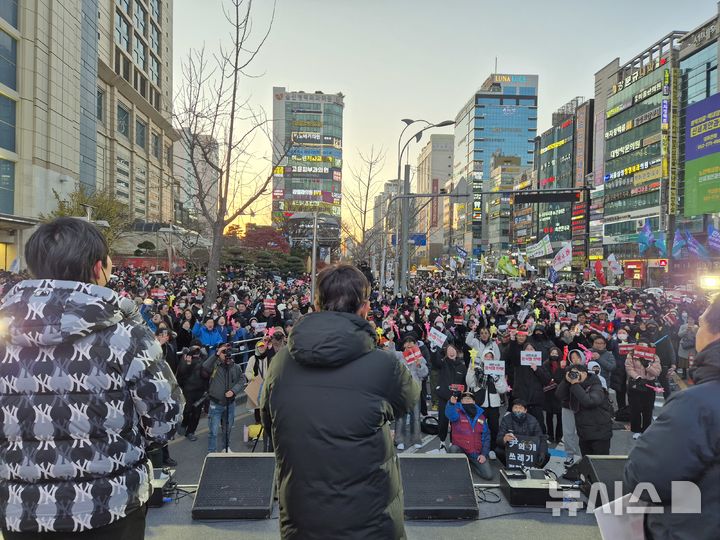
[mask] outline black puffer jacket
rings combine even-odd
[[[446,401],[450,399],[452,393],[450,389],[450,385],[455,384],[466,386],[466,381],[467,367],[462,359],[458,358],[451,360],[446,357],[437,357],[433,359],[433,367],[438,369],[438,384],[436,388],[436,392],[439,398]]]
[[[691,374],[696,384],[685,390],[673,393],[662,409],[658,417],[638,441],[630,454],[625,470],[625,486],[632,491],[640,482],[647,482],[654,486],[665,508],[663,514],[646,514],[646,527],[654,540],[715,540],[720,530],[720,426],[720,409],[717,404],[720,393],[720,339],[707,347],[695,358],[695,368]],[[701,513],[670,513],[673,481],[685,481],[695,483],[700,490]],[[681,490],[677,490],[676,498],[688,497]],[[646,498],[648,492],[644,489],[642,497]]]
[[[594,373],[590,373],[583,383],[571,384],[564,380],[557,386],[556,395],[561,402],[569,401],[570,409],[574,411],[577,431],[579,438],[586,441],[605,440],[612,439],[612,409],[605,391],[600,380]]]
[[[419,399],[420,389],[408,370],[392,354],[375,349],[375,335],[368,322],[353,314],[330,312],[310,313],[301,319],[290,334],[288,346],[277,353],[266,375],[261,402],[263,424],[272,432],[277,462],[281,532],[284,539],[391,539],[404,538],[402,491],[398,463],[390,433],[390,422],[415,406]]]

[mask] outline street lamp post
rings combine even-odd
[[[408,257],[408,243],[410,216],[409,215],[409,198],[405,197],[402,201],[400,219],[402,219],[401,236],[399,239],[396,234],[396,255],[395,259],[396,271],[396,275],[394,291],[396,295],[399,288],[405,295],[407,291]],[[412,121],[404,118],[406,125],[401,134],[398,143],[398,161],[397,176],[399,181],[403,154],[413,140],[419,142],[423,133],[429,129],[454,125],[455,121],[449,120],[433,124],[424,120]],[[415,122],[425,122],[427,125],[406,141],[405,145],[401,148],[402,137],[406,129]],[[404,173],[402,195],[410,195],[410,166],[406,165]],[[400,265],[398,265],[398,255],[401,248],[402,257]]]

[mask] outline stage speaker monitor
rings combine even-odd
[[[211,453],[206,456],[201,473],[191,514],[193,519],[266,519],[271,516],[274,497],[274,479],[275,461],[273,453]]]
[[[600,483],[605,484],[609,495],[614,496],[615,481],[623,481],[625,465],[629,456],[612,456],[588,455],[583,457],[581,461],[572,466],[579,475],[582,482],[581,491],[588,497],[593,483]],[[628,492],[623,484],[622,495],[626,495]]]
[[[427,520],[478,519],[479,511],[471,473],[467,459],[464,454],[400,454],[400,469],[404,495],[404,516],[406,520]]]

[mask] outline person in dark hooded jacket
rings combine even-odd
[[[645,515],[645,538],[652,540],[670,539],[677,540],[715,540],[720,530],[720,428],[720,409],[717,404],[720,393],[720,296],[716,296],[701,318],[696,340],[698,353],[691,375],[694,385],[683,391],[674,393],[661,410],[659,416],[641,437],[629,455],[624,474],[625,487],[631,491],[641,483],[650,483],[655,489],[665,510],[661,513],[649,513]],[[694,483],[700,491],[700,513],[674,513],[670,511],[671,504],[683,501],[673,500],[673,496],[682,497],[684,492],[678,489],[673,495],[673,481]],[[648,491],[643,490],[641,497],[647,501]]]
[[[305,315],[290,333],[288,345],[277,353],[267,371],[261,398],[261,411],[264,428],[272,435],[275,447],[281,535],[283,539],[304,540],[335,538],[352,539],[404,539],[403,500],[398,463],[390,431],[390,422],[416,407],[421,390],[407,368],[392,354],[376,349],[374,331],[366,319],[370,306],[368,300],[370,288],[365,276],[354,266],[339,265],[326,268],[317,275],[317,312]]]
[[[612,435],[612,409],[605,390],[598,376],[588,370],[586,365],[573,365],[565,375],[565,379],[557,386],[556,395],[560,401],[567,401],[575,416],[575,423],[579,440],[580,449],[583,455],[609,455]]]
[[[516,362],[513,367],[514,371],[514,384],[512,392],[513,398],[523,400],[527,405],[528,413],[536,418],[543,432],[547,431],[546,430],[544,419],[544,404],[545,400],[544,391],[544,386],[550,382],[549,378],[546,372],[537,366],[523,366],[521,363],[521,352],[516,358]],[[521,351],[535,351],[534,347],[528,339],[522,346]]]

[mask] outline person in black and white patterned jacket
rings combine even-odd
[[[181,420],[184,401],[174,377],[163,358],[160,345],[143,322],[134,303],[105,287],[112,267],[105,239],[92,224],[76,218],[60,218],[39,227],[29,240],[24,254],[33,279],[20,282],[8,293],[0,307],[0,495],[0,527],[6,540],[32,538],[66,538],[57,534],[87,531],[84,538],[144,538],[146,502],[150,494],[152,470],[147,457],[148,446],[165,444],[174,434],[177,423]]]

